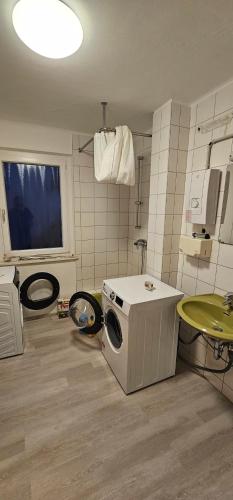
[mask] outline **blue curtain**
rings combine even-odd
[[[11,244],[12,250],[38,249],[55,248],[62,247],[62,228],[59,166],[33,165],[20,163],[4,162],[3,164],[5,187],[7,203]]]

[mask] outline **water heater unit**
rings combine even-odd
[[[216,222],[217,211],[219,192],[221,175],[221,171],[218,169],[208,169],[208,170],[193,172],[192,174],[190,191],[188,212],[191,214],[190,221],[194,224],[200,224],[204,225],[209,224],[215,224]]]

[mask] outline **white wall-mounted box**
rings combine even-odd
[[[212,244],[212,240],[210,239],[199,238],[195,238],[187,236],[180,236],[179,250],[185,254],[190,256],[203,257],[209,257],[211,256]]]
[[[193,172],[191,180],[190,192],[188,208],[191,214],[191,218],[190,222],[194,224],[215,224],[216,220],[219,192],[221,175],[221,171],[218,169],[208,169],[208,170]]]

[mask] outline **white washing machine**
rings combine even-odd
[[[23,323],[22,308],[20,303],[20,299],[19,288],[20,290],[19,274],[18,270],[13,266],[2,266],[0,269],[0,358],[18,355],[23,353]]]
[[[102,353],[126,394],[130,393],[172,376],[175,375],[178,332],[178,319],[176,313],[176,304],[184,296],[181,292],[148,275],[130,277],[105,280],[103,284],[102,299],[102,304],[104,316],[104,324],[102,338]],[[145,281],[153,282],[155,288],[150,291],[145,288]]]
[[[184,296],[181,292],[148,275],[135,276],[104,280],[102,292],[102,308],[95,298],[85,292],[78,292],[71,298],[71,316],[82,333],[96,333],[101,330],[101,342],[103,355],[126,394],[130,393],[169,377],[175,374],[178,331],[178,319],[176,313],[176,304]],[[154,286],[150,291],[144,287],[146,281],[152,282]]]

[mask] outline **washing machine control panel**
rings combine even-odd
[[[115,299],[115,303],[122,308],[124,303],[122,299],[116,295]]]
[[[129,312],[129,305],[120,297],[104,282],[103,285],[103,290],[102,290],[104,294],[112,303],[126,314],[130,313]]]

